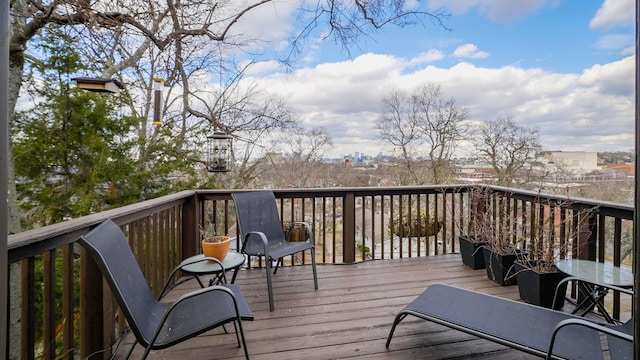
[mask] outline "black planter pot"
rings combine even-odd
[[[485,242],[475,242],[464,236],[459,236],[460,251],[462,259],[463,264],[475,270],[478,269],[484,269],[485,265],[483,252],[481,247],[487,243]]]
[[[486,246],[482,246],[483,252],[484,260],[488,278],[501,286],[508,286],[517,284],[517,280],[513,266],[513,265],[517,258],[516,254],[503,255],[496,253]]]
[[[555,302],[553,301],[556,289],[559,283],[566,275],[558,271],[541,273],[538,272],[517,262],[513,265],[516,273],[517,282],[519,289],[520,298],[528,303],[557,310],[563,307],[566,293],[567,283],[564,283],[559,290],[558,296]]]

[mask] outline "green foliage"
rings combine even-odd
[[[103,209],[108,199],[118,195],[117,189],[128,174],[133,171],[133,164],[127,158],[134,144],[126,135],[134,124],[133,120],[118,116],[118,98],[71,88],[69,84],[70,71],[78,71],[82,69],[68,44],[68,40],[63,37],[45,42],[41,50],[50,56],[42,62],[34,64],[29,92],[35,100],[32,108],[16,113],[13,131],[13,152],[21,205],[31,216],[30,222],[48,224],[83,215]]]
[[[71,78],[86,75],[89,70],[74,49],[72,40],[52,26],[38,42],[43,60],[31,63],[27,91],[33,100],[28,108],[15,113],[12,131],[14,164],[18,181],[17,186],[24,228],[55,223],[65,220],[163,195],[193,186],[191,164],[180,150],[181,144],[168,130],[158,131],[151,141],[139,131],[146,118],[122,114],[131,100],[126,91],[116,95],[108,93],[95,93],[72,87]]]

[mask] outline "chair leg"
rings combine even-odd
[[[238,346],[239,348],[242,347],[242,346],[239,334],[237,323],[238,322],[234,320],[233,322],[234,326],[234,330],[236,335]],[[226,325],[223,325],[223,329],[225,326]],[[226,327],[225,329],[225,334],[226,332]]]
[[[311,253],[312,267],[314,282],[314,289],[317,290],[318,290],[318,284],[316,267],[315,252],[315,248],[311,248]]]
[[[395,317],[395,318],[391,329],[386,342],[386,348],[388,349],[396,327],[408,314],[401,312]]]
[[[132,345],[127,354],[125,358],[125,359],[129,359],[129,358],[131,355],[137,343],[137,341],[134,341],[133,345]]]
[[[143,356],[142,355],[141,359],[146,359],[151,349],[151,344],[149,344],[145,349]]]
[[[273,272],[273,273],[275,276],[279,267],[282,263],[282,258],[279,258],[276,263],[276,266]]]
[[[271,259],[265,259],[266,267],[266,271],[268,290],[269,301],[270,307],[270,311],[274,311],[275,307],[274,306],[273,292],[272,285],[271,262]]]
[[[239,331],[241,339],[242,345],[242,346],[244,350],[246,360],[249,360],[249,356],[248,351],[246,344],[244,333],[243,331],[241,319],[238,316],[237,321],[234,321],[234,326],[235,326],[237,322],[238,330],[235,332],[238,333]]]

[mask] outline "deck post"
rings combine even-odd
[[[635,5],[635,66],[635,140],[635,184],[634,208],[633,247],[633,253],[634,287],[633,304],[632,306],[634,314],[640,314],[640,296],[637,295],[640,288],[640,255],[638,249],[638,239],[640,235],[639,229],[640,219],[640,212],[637,210],[640,205],[640,188],[638,184],[638,180],[640,176],[640,170],[638,166],[640,157],[638,155],[640,148],[640,109],[640,51],[639,47],[640,41],[640,0],[636,0]],[[640,358],[640,322],[635,315],[633,328],[634,342],[634,358]]]
[[[182,207],[181,248],[182,259],[198,254],[199,249],[197,245],[199,241],[199,221],[198,214],[200,213],[201,203],[200,197],[196,193],[186,199],[186,201]]]
[[[344,197],[343,210],[343,263],[355,263],[355,215],[356,211],[355,206],[355,194],[352,192],[347,192]]]
[[[0,122],[0,224],[0,269],[3,269],[0,273],[0,292],[0,335],[0,353],[0,357],[9,358],[9,350],[7,343],[8,326],[8,301],[9,293],[3,289],[8,289],[8,271],[4,270],[9,268],[8,261],[8,206],[7,202],[8,196],[8,148],[9,138],[8,133],[9,111],[8,107],[9,71],[9,26],[10,22],[9,13],[9,0],[1,0],[0,5]]]
[[[102,275],[97,265],[90,254],[82,247],[81,252],[80,275],[81,296],[80,301],[80,359],[102,359],[108,357],[102,352],[105,348],[104,339],[103,281]]]

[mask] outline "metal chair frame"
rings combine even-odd
[[[264,257],[265,261],[270,311],[275,311],[272,280],[272,261],[277,261],[273,272],[274,276],[282,263],[282,258],[307,250],[311,251],[311,257],[314,285],[314,289],[318,291],[318,284],[316,266],[313,232],[309,224],[302,222],[294,222],[291,226],[303,224],[309,236],[306,242],[290,242],[285,238],[278,212],[275,196],[272,191],[251,191],[231,194],[234,200],[238,223],[242,241],[241,253],[251,256]]]
[[[183,295],[171,302],[158,301],[167,291],[169,283],[165,284],[158,299],[154,298],[122,230],[112,220],[106,220],[86,234],[81,237],[78,241],[92,256],[110,287],[136,339],[125,358],[130,358],[137,343],[142,344],[145,348],[142,359],[146,358],[152,349],[163,349],[230,322],[235,324],[237,345],[244,349],[245,358],[249,359],[241,320],[253,320],[254,316],[245,300],[239,287],[231,284],[217,285],[196,290]],[[180,269],[174,269],[171,277]]]

